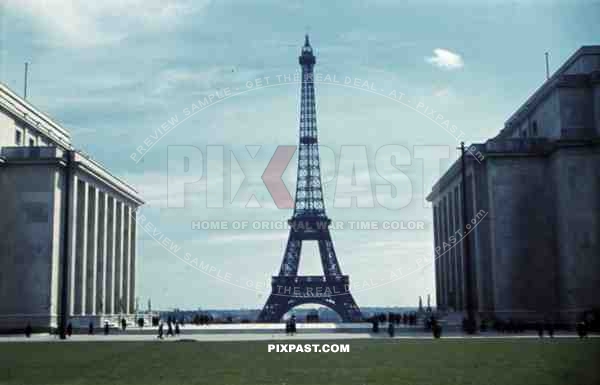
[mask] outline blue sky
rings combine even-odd
[[[317,72],[370,82],[378,93],[327,83],[317,84],[318,122],[323,153],[326,204],[330,218],[344,222],[346,228],[332,231],[342,270],[351,276],[358,305],[416,305],[418,296],[434,295],[432,266],[412,271],[416,259],[433,255],[431,210],[422,203],[432,181],[456,159],[456,139],[414,108],[419,102],[443,116],[462,131],[466,142],[481,142],[495,135],[508,117],[545,79],[544,52],[549,51],[552,71],[582,45],[598,44],[600,3],[588,1],[453,1],[396,1],[297,2],[110,0],[95,4],[60,1],[4,0],[0,6],[0,81],[21,93],[24,61],[30,62],[29,100],[71,130],[75,145],[136,186],[148,203],[141,212],[152,225],[181,248],[174,256],[140,228],[139,235],[138,294],[143,305],[150,297],[155,307],[212,308],[261,307],[269,292],[259,284],[279,269],[287,230],[191,230],[191,221],[281,222],[291,215],[290,209],[277,209],[259,178],[277,146],[297,144],[299,86],[293,82],[253,90],[210,106],[170,131],[136,164],[129,156],[165,122],[211,93],[229,88],[233,93],[259,78],[292,75],[298,70],[297,57],[307,31],[317,55]],[[397,193],[411,199],[401,209],[344,207],[343,187],[360,177],[372,185],[355,198],[364,202],[377,184],[386,184],[377,168],[376,151],[387,144],[406,147],[410,164],[399,167],[408,178]],[[169,206],[168,148],[175,145],[199,147],[205,158],[190,165],[200,182],[186,186],[183,209]],[[221,208],[206,208],[206,198],[213,199],[222,180],[207,180],[206,169],[218,164],[220,158],[207,156],[206,146],[224,145],[224,193],[228,198]],[[350,221],[415,221],[424,223],[423,230],[349,230]],[[414,146],[437,146],[450,157],[427,164],[415,154]],[[301,263],[301,273],[320,273],[317,254],[308,247]],[[209,276],[180,259],[187,252],[219,271]],[[289,191],[294,191],[295,157],[283,176]],[[393,90],[405,94],[408,106],[383,97]],[[412,273],[387,283],[389,272],[399,269]],[[229,196],[243,173],[247,180],[233,200]],[[364,145],[367,167],[353,169],[361,154]],[[254,159],[245,146],[262,145]],[[262,207],[246,207],[253,193]],[[182,157],[175,153],[173,167],[179,170]]]

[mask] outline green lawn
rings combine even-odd
[[[589,385],[600,384],[600,339],[575,340],[446,340],[345,340],[336,342],[350,345],[350,353],[267,353],[267,342],[101,342],[41,343],[0,343],[0,384],[6,384],[229,384],[305,384],[309,385],[332,384],[421,384],[532,385],[536,384]],[[327,343],[324,341],[305,341],[305,343]]]

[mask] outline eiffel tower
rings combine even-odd
[[[313,70],[316,60],[307,34],[299,59],[302,70],[301,101],[297,182],[294,212],[292,217],[288,222],[290,226],[289,236],[279,274],[272,277],[272,288],[270,296],[258,318],[259,322],[279,322],[285,313],[297,306],[308,303],[319,304],[331,308],[346,322],[359,321],[363,318],[349,290],[349,276],[343,275],[338,262],[329,230],[330,220],[326,215],[322,191],[320,171]],[[317,241],[324,273],[324,276],[298,276],[298,269],[303,241]]]

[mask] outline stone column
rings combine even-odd
[[[448,251],[446,255],[446,265],[445,263],[446,271],[446,306],[450,307],[451,303],[452,285],[452,262],[453,246],[449,239],[452,234],[451,217],[452,204],[450,194],[446,192],[445,199],[445,215],[446,237],[446,242],[450,245]]]
[[[115,259],[115,248],[116,216],[116,202],[114,198],[106,194],[107,204],[107,232],[106,237],[107,241],[106,256],[106,275],[105,298],[105,308],[106,313],[111,315],[115,313],[114,271]]]
[[[82,180],[78,180],[77,197],[78,212],[76,230],[76,249],[75,272],[75,306],[74,313],[80,315],[85,314],[86,294],[86,271],[87,249],[88,205],[88,184]]]
[[[444,254],[442,258],[442,270],[443,272],[442,279],[444,283],[443,286],[443,294],[442,292],[444,306],[445,310],[448,306],[448,286],[449,282],[448,277],[448,262],[449,254],[447,246],[443,252]],[[442,242],[448,245],[448,216],[447,211],[448,205],[447,198],[445,195],[442,200]]]
[[[444,210],[444,200],[441,196],[438,209],[439,223],[438,222],[440,237],[440,247],[441,245],[439,261],[440,269],[440,296],[439,303],[442,310],[445,306],[445,257],[446,259],[444,243],[445,241],[444,218],[443,212]]]
[[[96,281],[96,314],[105,314],[106,310],[105,303],[106,268],[107,231],[107,194],[99,190],[98,195],[98,239],[97,248]]]
[[[129,312],[133,314],[135,311],[135,304],[136,300],[135,293],[136,262],[136,233],[137,221],[136,212],[133,208],[131,213],[130,242],[130,269],[129,267],[130,275],[129,283],[130,285],[129,291],[130,299],[129,308]]]
[[[475,245],[475,229],[467,237],[464,242],[466,242],[464,245],[469,247],[470,264],[470,275],[465,274],[465,281],[469,279],[471,291],[470,293],[465,290],[465,294],[471,298],[473,309],[476,316],[481,308],[479,301],[480,295],[480,286],[478,282],[479,274],[478,272],[479,264],[476,258]],[[474,196],[474,180],[472,172],[467,172],[465,187],[466,193],[466,198],[465,200],[467,216],[467,222],[473,219],[475,213],[474,208],[476,208]]]
[[[435,280],[436,300],[436,304],[439,306],[441,299],[440,260],[441,249],[441,245],[440,241],[441,237],[439,225],[439,203],[433,205],[433,215],[434,237],[434,254]]]
[[[116,201],[116,209],[115,252],[114,268],[115,274],[114,283],[115,313],[119,313],[123,312],[123,294],[122,290],[123,286],[122,280],[123,280],[122,272],[123,256],[123,205],[121,201]]]
[[[98,191],[96,187],[88,183],[88,208],[87,212],[88,216],[86,254],[87,258],[86,263],[86,284],[85,288],[86,292],[85,301],[85,314],[91,315],[95,315],[96,295],[96,279],[98,229]]]
[[[457,244],[455,248],[455,264],[454,269],[455,277],[455,299],[457,310],[462,310],[463,307],[462,302],[462,276],[461,272],[462,266],[462,260],[461,246],[458,242],[462,241],[459,235],[457,238]],[[460,209],[459,186],[456,186],[453,193],[454,201],[454,221],[455,231],[460,230],[463,235],[465,230],[461,227],[461,213]]]
[[[68,289],[67,293],[68,297],[68,308],[67,312],[71,317],[74,313],[75,309],[75,294],[76,262],[77,256],[76,243],[78,208],[78,179],[76,175],[73,175],[70,181],[71,185],[71,198],[69,202],[68,201],[70,217],[65,220],[69,220],[69,227],[70,231],[69,234],[63,235],[68,237],[70,255],[68,256],[69,260],[68,267]]]
[[[450,242],[451,248],[448,254],[448,260],[449,288],[448,292],[449,296],[448,301],[450,307],[455,308],[455,303],[454,299],[455,295],[455,277],[454,273],[455,263],[455,259],[456,245]],[[450,188],[448,194],[448,217],[449,239],[453,236],[455,231],[454,220],[454,207],[453,190],[454,189]]]
[[[123,246],[122,281],[122,292],[124,312],[129,314],[129,305],[130,297],[129,288],[130,270],[130,234],[131,212],[129,205],[123,204]]]

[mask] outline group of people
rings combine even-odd
[[[387,318],[384,314],[374,316],[368,319],[372,325],[372,333],[379,333],[379,324],[382,323],[387,322],[387,332],[390,337],[394,337],[395,333],[395,326],[402,322],[406,325],[410,325],[413,326],[417,324],[417,318],[416,313],[403,314],[403,315],[398,314],[390,313]],[[433,315],[431,315],[423,320],[423,323],[426,330],[430,330],[435,338],[440,338],[442,330],[441,324],[438,321]]]
[[[412,326],[417,324],[417,314],[413,312],[401,314],[397,313],[379,314],[373,316],[368,319],[372,324],[372,330],[375,334],[379,332],[379,324],[387,322],[387,331],[390,337],[394,337],[395,333],[395,326],[401,323]],[[512,320],[504,321],[497,320],[493,325],[494,329],[500,332],[523,332],[532,324],[526,325],[525,323]],[[434,337],[438,338],[441,334],[441,326],[432,314],[422,321],[426,330],[430,330],[434,333]],[[541,339],[546,331],[550,338],[554,337],[554,332],[555,328],[553,322],[539,322],[534,326]],[[167,337],[172,336],[179,336],[181,331],[179,322],[169,317],[167,321]],[[576,332],[582,338],[586,337],[590,328],[589,324],[585,321],[581,321],[576,324]],[[296,316],[292,315],[286,322],[286,334],[293,335],[296,333]],[[160,321],[158,328],[158,339],[164,339],[164,322]],[[65,335],[70,338],[73,333],[73,326],[71,322],[66,325]],[[29,322],[24,330],[26,337],[30,337],[32,333],[32,327]],[[205,324],[211,321],[208,317],[199,317],[193,320]],[[122,331],[126,331],[127,323],[125,318],[121,318],[120,322]],[[108,321],[104,322],[104,334],[108,336],[110,328]],[[88,334],[94,334],[94,323],[90,322],[88,326]],[[487,323],[482,321],[480,330],[484,332],[487,328]],[[466,326],[467,320],[463,318],[463,330]]]
[[[369,319],[372,324],[372,332],[374,333],[378,333],[380,328],[379,329],[379,324],[380,322],[378,317],[373,317]],[[388,322],[388,324],[387,331],[390,337],[394,337],[395,333],[395,329],[394,322]]]
[[[196,325],[208,325],[208,324],[213,322],[214,320],[212,315],[206,314],[197,314],[192,318],[192,323]]]
[[[576,331],[578,335],[580,338],[584,338],[587,337],[588,333],[589,327],[586,321],[581,321],[576,324]]]
[[[372,324],[375,319],[380,323],[384,323],[386,322],[395,324],[395,326],[402,324],[408,326],[413,326],[417,325],[418,320],[418,316],[416,312],[404,313],[383,313],[377,314],[368,319]]]
[[[68,322],[65,331],[65,337],[71,337],[73,333],[73,326],[71,322]],[[95,331],[94,323],[91,320],[88,325],[88,334],[93,335]],[[108,321],[105,321],[103,328],[104,335],[108,335],[110,330],[110,325]],[[26,337],[30,337],[33,330],[29,322],[25,329],[25,333]],[[126,320],[123,318],[120,323],[121,323],[121,327],[124,332],[126,329]],[[55,334],[57,335],[61,335],[60,331]]]
[[[527,330],[535,330],[540,338],[547,332],[548,336],[554,337],[555,325],[552,321],[527,322],[520,320],[509,319],[507,320],[483,320],[480,322],[479,331],[483,332],[487,331],[490,326],[496,331],[502,333],[523,333]],[[463,329],[467,320],[463,318]]]
[[[173,329],[173,323],[170,318],[167,322],[167,337],[171,336],[179,336],[180,334],[180,329],[179,322],[174,322],[175,327]],[[158,329],[158,338],[163,340],[164,336],[164,322],[160,322]]]
[[[539,337],[543,339],[544,334],[544,330],[547,330],[549,337],[552,338],[554,337],[554,326],[552,322],[549,322],[545,324],[541,322],[540,321],[537,325],[537,332]]]

